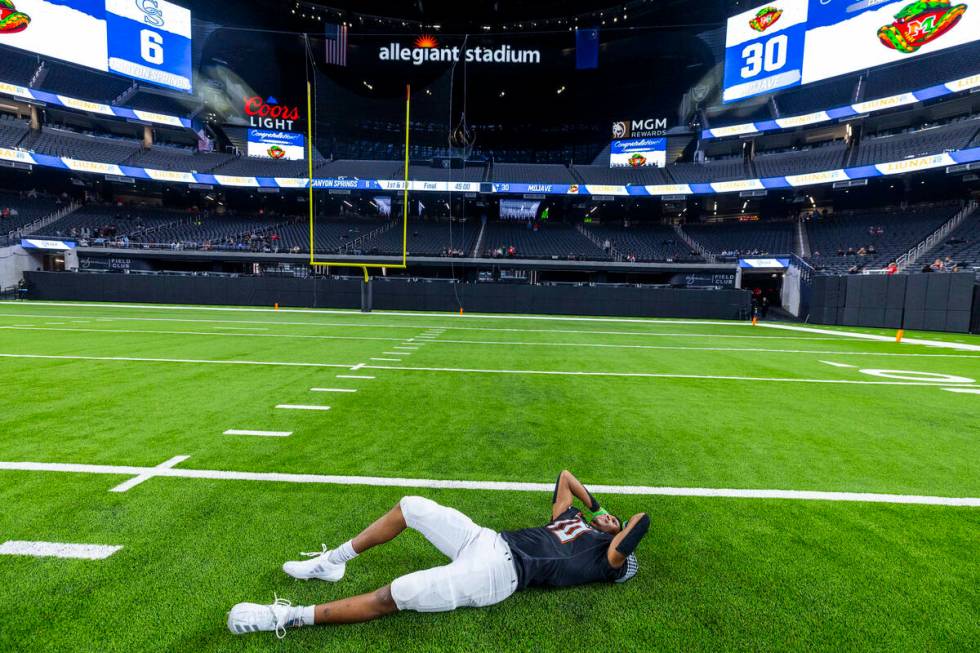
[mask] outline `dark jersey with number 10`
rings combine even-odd
[[[584,519],[582,512],[576,508],[571,507],[545,526],[505,532],[500,533],[509,546],[513,554],[518,577],[518,589],[533,586],[559,587],[597,582],[612,582],[620,579],[626,573],[626,566],[616,569],[608,563],[607,550],[614,537],[593,528]]]

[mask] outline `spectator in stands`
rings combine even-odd
[[[930,265],[932,272],[942,272],[946,270],[945,265],[941,258],[936,258],[934,262]]]
[[[886,269],[886,274],[890,276],[896,274],[898,271],[898,267],[896,261],[892,260],[889,263]]]

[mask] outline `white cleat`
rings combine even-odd
[[[228,614],[227,623],[229,629],[233,634],[240,635],[253,632],[274,631],[280,640],[285,637],[287,627],[297,627],[301,625],[300,617],[298,608],[293,608],[289,601],[276,597],[274,603],[270,605],[263,605],[252,603],[240,603],[235,605]]]
[[[302,580],[317,579],[332,582],[336,582],[342,579],[345,573],[346,563],[333,563],[328,560],[330,552],[323,544],[323,550],[319,552],[301,553],[313,559],[302,561],[291,561],[284,563],[283,568],[284,572],[294,578]]]

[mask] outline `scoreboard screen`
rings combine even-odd
[[[729,18],[727,26],[723,100],[728,103],[760,94],[801,85],[868,68],[903,61],[980,39],[980,0],[929,0],[778,0]]]
[[[191,32],[191,11],[163,0],[12,0],[13,8],[8,8],[0,26],[0,43],[39,54],[185,92],[192,91]]]

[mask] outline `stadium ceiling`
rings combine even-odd
[[[572,4],[558,0],[540,0],[533,2],[518,0],[468,0],[463,11],[458,0],[404,0],[396,2],[391,0],[256,0],[258,5],[276,6],[281,12],[285,5],[298,17],[344,22],[363,29],[400,27],[448,32],[564,30],[574,26],[618,28],[655,24],[665,25],[699,23],[724,20],[727,3],[723,0],[707,0],[699,5],[697,12],[691,12],[691,0],[580,0]]]

